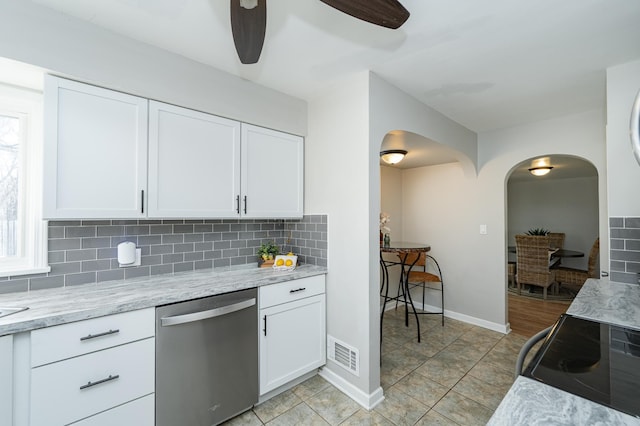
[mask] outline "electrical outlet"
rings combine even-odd
[[[480,234],[482,235],[486,235],[487,233],[487,225],[485,224],[481,224],[480,227]]]

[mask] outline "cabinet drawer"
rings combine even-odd
[[[264,308],[320,294],[325,293],[325,279],[324,275],[315,276],[304,278],[282,283],[265,286],[259,288],[259,304],[260,308]]]
[[[62,425],[84,418],[154,392],[155,362],[155,338],[151,338],[47,365],[32,369],[31,374],[31,400],[30,411],[31,425]]]
[[[155,314],[153,308],[145,309],[91,319],[47,328],[36,330],[31,333],[31,366],[34,367],[76,356],[81,355],[130,342],[154,336],[155,332]]]
[[[151,394],[139,399],[130,402],[88,418],[72,424],[74,426],[112,426],[116,425],[121,426],[154,426],[154,419],[155,395]]]

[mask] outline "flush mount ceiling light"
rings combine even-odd
[[[380,152],[380,156],[383,161],[388,164],[393,165],[398,163],[403,160],[408,151],[404,150],[395,149],[393,150],[385,150]]]
[[[535,176],[543,176],[549,173],[553,167],[551,166],[546,166],[542,167],[537,167],[529,168],[530,173],[534,175]]]

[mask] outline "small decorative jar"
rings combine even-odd
[[[390,237],[388,233],[384,235],[384,247],[389,247],[390,245]]]

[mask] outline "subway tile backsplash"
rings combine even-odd
[[[0,278],[0,293],[4,293],[70,286],[195,270],[249,264],[257,262],[257,249],[263,242],[274,241],[283,252],[292,251],[298,255],[300,263],[327,266],[327,215],[308,215],[299,220],[105,220],[50,221],[48,228],[48,259],[51,270],[48,274],[39,274]],[[119,268],[116,246],[123,241],[132,241],[141,249],[142,255],[141,265],[136,267]]]
[[[636,217],[609,217],[610,243],[610,279],[613,281],[638,284],[640,276],[640,218]]]

